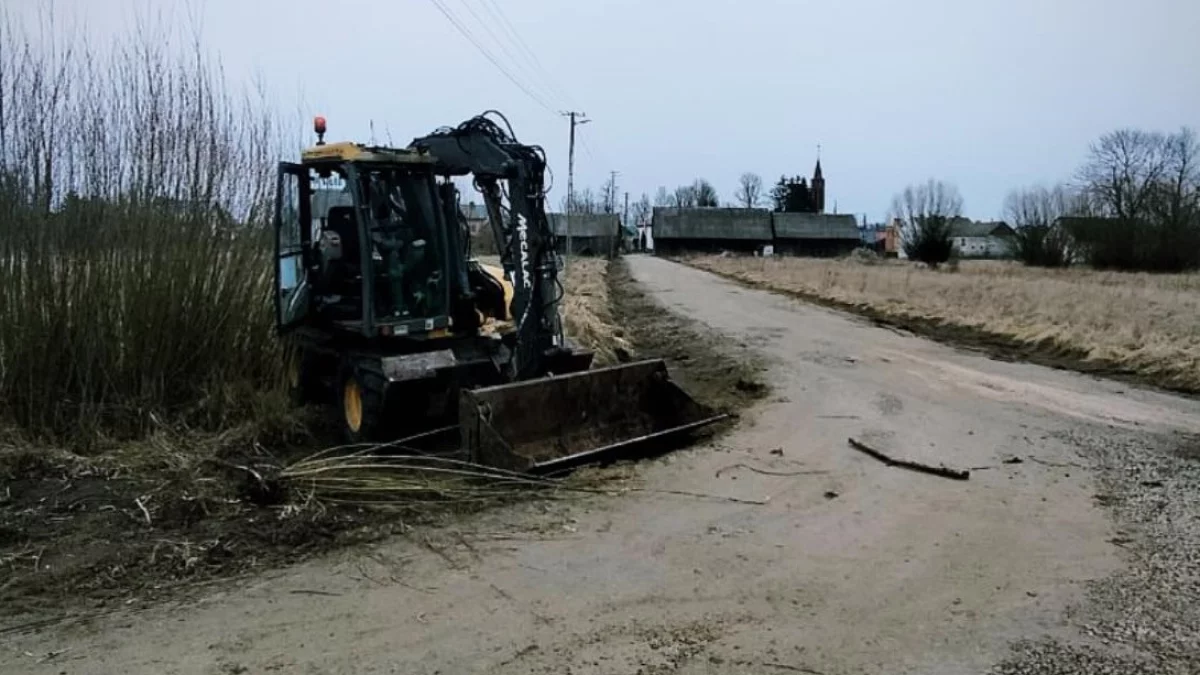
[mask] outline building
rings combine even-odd
[[[460,211],[463,215],[471,232],[473,236],[480,231],[489,227],[489,221],[486,207],[482,204],[478,204],[473,201],[464,205],[460,205]]]
[[[855,217],[849,214],[840,215],[816,213],[773,213],[771,215],[775,253],[824,257],[833,257],[848,254],[863,244]]]
[[[687,252],[711,252],[732,251],[749,253],[759,251],[773,242],[771,212],[764,209],[726,208],[695,208],[657,207],[653,210],[650,241],[655,252],[669,255]]]
[[[782,177],[772,192],[775,201],[774,208],[778,212],[824,213],[826,200],[826,184],[819,157],[810,183],[805,177],[797,176],[790,178]]]
[[[573,214],[568,218],[567,214],[551,213],[549,219],[551,228],[559,243],[558,250],[564,253],[568,252],[568,238],[570,242],[570,253],[574,255],[587,255],[609,257],[615,256],[621,244],[622,228],[619,218],[616,214]]]
[[[466,204],[460,204],[459,209],[468,227],[471,245],[471,251],[473,255],[495,255],[498,251],[488,217],[486,207],[473,201]]]
[[[1010,252],[1010,243],[1015,233],[1011,227],[1002,221],[977,222],[966,218],[956,218],[951,221],[951,235],[954,247],[960,257],[969,258],[996,258],[1008,256]]]

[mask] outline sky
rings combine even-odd
[[[91,35],[105,39],[129,30],[134,16],[152,7],[199,29],[204,46],[220,57],[231,80],[263,79],[280,110],[296,119],[321,113],[329,122],[328,140],[371,140],[400,143],[492,108],[507,114],[520,141],[545,147],[556,182],[551,203],[557,207],[566,188],[568,123],[560,111],[581,110],[592,121],[578,129],[576,185],[597,189],[617,170],[618,192],[638,196],[705,178],[715,185],[723,201],[733,201],[739,175],[755,171],[770,185],[783,174],[811,175],[818,147],[827,183],[827,208],[882,221],[894,196],[908,184],[934,178],[956,184],[964,199],[966,215],[980,219],[1001,218],[1004,196],[1013,188],[1070,179],[1094,139],[1121,126],[1170,131],[1185,125],[1200,129],[1200,0],[905,0],[613,0],[593,2],[522,0],[55,0],[54,14],[80,22]],[[48,0],[5,0],[20,19],[50,5]],[[464,35],[465,30],[508,72],[507,76]]]

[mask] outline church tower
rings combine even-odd
[[[825,180],[823,176],[819,155],[818,156],[811,184],[811,190],[813,206],[817,214],[822,214],[825,210]]]

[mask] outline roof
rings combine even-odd
[[[961,238],[979,238],[1009,236],[1015,233],[1004,221],[975,221],[965,218],[952,219],[951,226],[951,236]]]
[[[860,240],[861,237],[855,216],[851,214],[823,214],[790,212],[773,214],[774,231],[776,238],[787,239]]]
[[[389,164],[408,164],[431,165],[436,161],[431,155],[408,149],[390,148],[364,145],[350,142],[339,142],[308,147],[301,152],[302,162],[375,162]]]
[[[653,212],[652,228],[654,240],[748,240],[768,242],[772,239],[771,226],[771,212],[761,209],[702,207],[681,209],[674,207],[654,207]]]
[[[568,220],[567,215],[560,213],[548,213],[551,229],[556,236],[567,236],[569,224],[571,237],[619,237],[620,229],[619,217],[615,214],[572,214]]]

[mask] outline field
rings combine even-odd
[[[1001,353],[1096,372],[1133,376],[1160,386],[1190,392],[1200,391],[1200,274],[1163,275],[1099,272],[1084,269],[1048,270],[995,261],[967,261],[956,269],[932,270],[901,262],[864,263],[854,260],[701,256],[686,259],[689,264],[746,283],[853,310],[928,335],[979,344]]]

